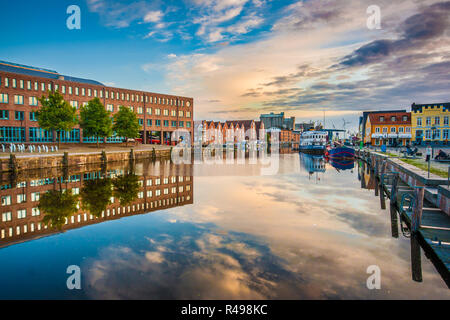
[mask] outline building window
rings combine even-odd
[[[155,125],[159,127],[160,125],[161,127],[161,123],[160,120],[155,120]]]
[[[61,88],[61,90],[62,94],[66,94],[66,87],[64,84]]]
[[[90,88],[88,88],[88,96],[91,97],[92,96],[92,92]]]
[[[15,111],[15,120],[20,120],[20,121],[24,120],[24,111]]]
[[[171,125],[172,127],[176,127],[177,125],[177,121],[171,121]]]
[[[69,90],[69,95],[72,95],[73,94],[73,90],[72,87],[69,86],[68,88]]]
[[[188,121],[187,120],[186,125],[187,128],[191,128],[191,123],[192,122]]]
[[[152,114],[152,109],[150,108],[146,108],[147,114],[150,115]]]
[[[152,119],[147,119],[147,126],[152,126]]]
[[[394,116],[392,116],[391,119],[392,122],[395,122],[396,121],[396,117]]]
[[[171,110],[171,115],[172,117],[176,117],[176,110]]]
[[[169,121],[168,120],[164,120],[163,124],[164,122],[164,127],[169,127]]]
[[[404,128],[403,127],[399,127],[398,131],[399,133],[403,133],[404,132]]]
[[[164,109],[163,111],[163,115],[166,116],[170,115],[169,114],[169,110],[168,109]]]
[[[12,79],[12,87],[15,88],[17,87],[17,80],[16,79]]]
[[[9,111],[7,110],[0,110],[0,119],[3,120],[8,120],[9,118]]]
[[[184,115],[184,113],[181,109],[179,112],[179,117],[183,117]]]
[[[186,117],[189,118],[191,117],[191,112],[189,111],[186,112]]]
[[[436,117],[435,118],[435,125],[440,125],[440,117],[438,116]]]
[[[143,107],[137,107],[137,113],[139,114],[143,114]]]
[[[38,121],[37,114],[37,112],[30,112],[29,115],[30,121]]]
[[[70,105],[75,108],[78,109],[79,103],[78,105],[78,101],[70,101]]]
[[[15,95],[14,98],[14,103],[18,105],[23,105],[24,103],[24,96],[20,95]]]
[[[425,138],[427,139],[431,139],[431,130],[426,130],[425,133]]]
[[[75,95],[77,95],[78,97],[79,93],[79,88],[77,87],[75,87]]]
[[[2,213],[2,222],[7,222],[12,221],[12,213],[10,212],[4,212],[6,213]]]
[[[411,131],[411,127],[406,127],[405,130],[406,133],[410,133]]]
[[[448,116],[444,116],[444,125],[449,125],[449,117]]]
[[[30,90],[32,89],[32,86],[31,81],[27,81],[27,89]]]
[[[161,109],[155,109],[155,115],[161,115]]]
[[[2,196],[1,199],[1,204],[2,206],[6,206],[11,205],[11,196],[9,195],[5,196]]]
[[[427,117],[426,120],[426,126],[431,126],[431,117]]]
[[[436,130],[435,129],[433,133],[434,135],[434,139],[440,139],[440,136],[441,130],[437,129]]]
[[[380,116],[379,119],[380,122],[384,122],[384,116]]]
[[[5,87],[9,87],[9,78],[5,78]]]
[[[419,117],[417,119],[417,126],[420,127],[422,126],[422,119],[423,118]]]
[[[17,203],[19,204],[25,202],[26,202],[26,194],[17,194]]]
[[[82,88],[81,93],[82,91],[82,96],[85,96],[86,93],[85,88]]]
[[[383,133],[387,133],[388,132],[388,128],[387,127],[383,127]]]
[[[17,213],[17,218],[20,219],[26,218],[26,209],[20,209],[22,210],[18,210]]]
[[[32,106],[38,106],[38,99],[35,97],[29,97],[29,105]]]
[[[144,120],[142,119],[138,119],[139,125],[143,126]]]
[[[449,138],[449,129],[444,129],[443,132],[443,139],[448,140]]]
[[[107,104],[107,109],[106,107],[107,111],[114,112],[114,106],[111,104]]]
[[[45,92],[45,83],[41,83],[41,91]]]
[[[0,93],[0,103],[7,103],[9,102],[8,95],[9,94]]]
[[[184,122],[183,121],[179,121],[179,127],[182,127],[180,128],[184,127]]]
[[[396,131],[396,127],[391,127],[391,133],[395,133]]]

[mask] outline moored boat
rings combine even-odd
[[[354,159],[355,157],[355,150],[352,148],[344,146],[338,146],[333,148],[331,147],[327,148],[326,156],[332,159]]]
[[[308,131],[303,133],[302,132],[299,148],[300,152],[311,154],[316,154],[323,155],[326,150],[326,145],[328,133],[323,131]]]

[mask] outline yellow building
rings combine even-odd
[[[424,104],[417,104],[413,103],[411,107],[412,140],[416,144],[424,145],[431,144],[440,144],[444,145],[448,144],[450,129],[449,123],[450,111],[450,103]]]
[[[374,113],[370,113],[367,118],[365,126],[364,143],[374,146],[379,146],[383,145],[395,147],[400,146],[405,146],[410,144],[412,136],[411,133],[411,114],[408,112],[378,112]]]

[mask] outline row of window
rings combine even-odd
[[[182,121],[175,121],[163,120],[163,126],[168,128],[170,123],[170,126],[176,128],[178,123],[178,127],[180,128],[184,128],[185,123],[186,124],[186,128],[191,128],[191,122],[187,121],[186,122]],[[161,125],[161,120],[156,119],[154,122],[156,127],[160,127]],[[151,119],[147,119],[147,125],[148,127],[153,126],[153,120]],[[143,126],[144,122],[144,119],[138,119],[140,125]]]
[[[105,97],[106,99],[137,102],[143,102],[155,104],[186,107],[191,107],[190,101],[186,101],[181,99],[167,98],[152,96],[133,94],[109,90],[100,90],[88,88],[82,88],[55,84],[53,88],[51,83],[46,84],[43,82],[39,84],[36,80],[33,82],[29,80],[25,82],[24,80],[10,79],[5,77],[3,82],[0,76],[0,86],[16,88],[25,89],[26,84],[26,89],[30,90],[39,91],[39,88],[42,92],[51,91],[59,91],[63,94],[75,95],[80,96],[97,97],[101,98]]]
[[[425,130],[425,139],[441,139],[441,130],[437,129],[435,130]],[[449,135],[450,129],[443,129],[442,132],[442,139],[449,139]],[[421,130],[417,130],[416,133],[416,138],[423,138],[423,131]]]
[[[398,133],[410,133],[411,131],[411,127],[398,127]],[[397,127],[391,127],[390,129],[390,133],[397,133]],[[383,127],[382,130],[383,133],[388,133],[388,127]],[[375,129],[375,133],[380,133],[381,128],[380,127],[376,127]]]
[[[434,119],[434,125],[440,125],[441,123],[441,117],[439,116],[435,116]],[[425,119],[426,123],[425,121],[426,126],[431,126],[432,124],[432,117],[426,117]],[[449,125],[449,116],[444,116],[443,119],[443,125]],[[420,127],[422,126],[422,117],[417,117],[417,126]]]
[[[390,120],[393,122],[397,121],[397,117],[395,116],[391,116]],[[385,121],[385,117],[384,116],[380,116],[379,119],[380,122],[384,122]],[[404,122],[408,121],[408,117],[406,116],[402,116],[402,121]]]
[[[139,204],[121,208],[122,207],[117,208],[117,214],[120,215],[122,211],[126,215],[128,208],[128,213],[137,211],[141,210],[157,208],[158,206],[162,206],[171,205],[179,203],[183,203],[190,200],[189,194],[187,197],[183,196],[172,198],[152,201],[145,204]],[[28,230],[28,223],[22,226],[16,226],[15,231],[15,235],[17,236],[23,233],[38,231],[40,231],[42,228],[47,229],[46,225],[43,226],[41,222],[36,223],[36,225],[33,221],[30,225],[30,230]],[[66,219],[65,225],[66,224],[78,222],[78,223],[96,219],[93,215],[89,215],[89,217],[87,213],[82,214],[72,215],[70,219]],[[0,230],[0,238],[3,239],[7,237],[14,237],[14,227],[9,228]],[[101,217],[104,218],[105,216],[116,215],[116,210],[115,208],[109,209],[102,213]]]
[[[11,205],[11,197],[10,195],[6,195],[1,197],[1,206],[4,206]],[[26,202],[26,194],[17,194],[17,202],[15,203],[20,204]],[[39,201],[40,197],[40,193],[38,192],[33,192],[35,193],[31,193],[31,200],[32,202]]]

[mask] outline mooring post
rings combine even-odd
[[[17,162],[16,157],[15,155],[11,153],[10,155],[9,166],[9,170],[14,173],[17,173],[18,170],[17,166]]]
[[[380,195],[380,205],[382,210],[385,210],[386,208],[385,197],[384,193],[384,189],[383,182],[384,184],[383,177],[384,179],[384,175],[383,173],[380,177],[379,181]]]
[[[131,161],[135,159],[134,153],[134,149],[132,147],[130,150],[129,160],[131,160]]]
[[[420,282],[422,282],[422,278],[421,257],[421,249],[416,234],[412,234],[410,239],[411,245],[411,257],[412,277],[413,281]]]
[[[423,209],[424,187],[417,187],[416,185],[415,190],[415,194],[414,205],[411,220],[411,233],[416,233],[414,232],[420,231],[419,230],[421,223],[422,213]]]
[[[397,206],[398,183],[399,183],[399,173],[397,172],[393,172],[393,179],[391,189],[390,201],[391,205],[396,206]]]
[[[395,206],[391,203],[390,207],[391,225],[391,233],[393,238],[397,238],[399,237],[398,224],[398,219],[397,212]]]
[[[69,165],[69,157],[68,152],[64,152],[63,156],[62,165],[65,167]]]
[[[374,171],[375,177],[379,177],[379,159],[375,159],[375,169]]]
[[[155,148],[152,148],[152,161],[155,161],[156,159],[156,153]]]

